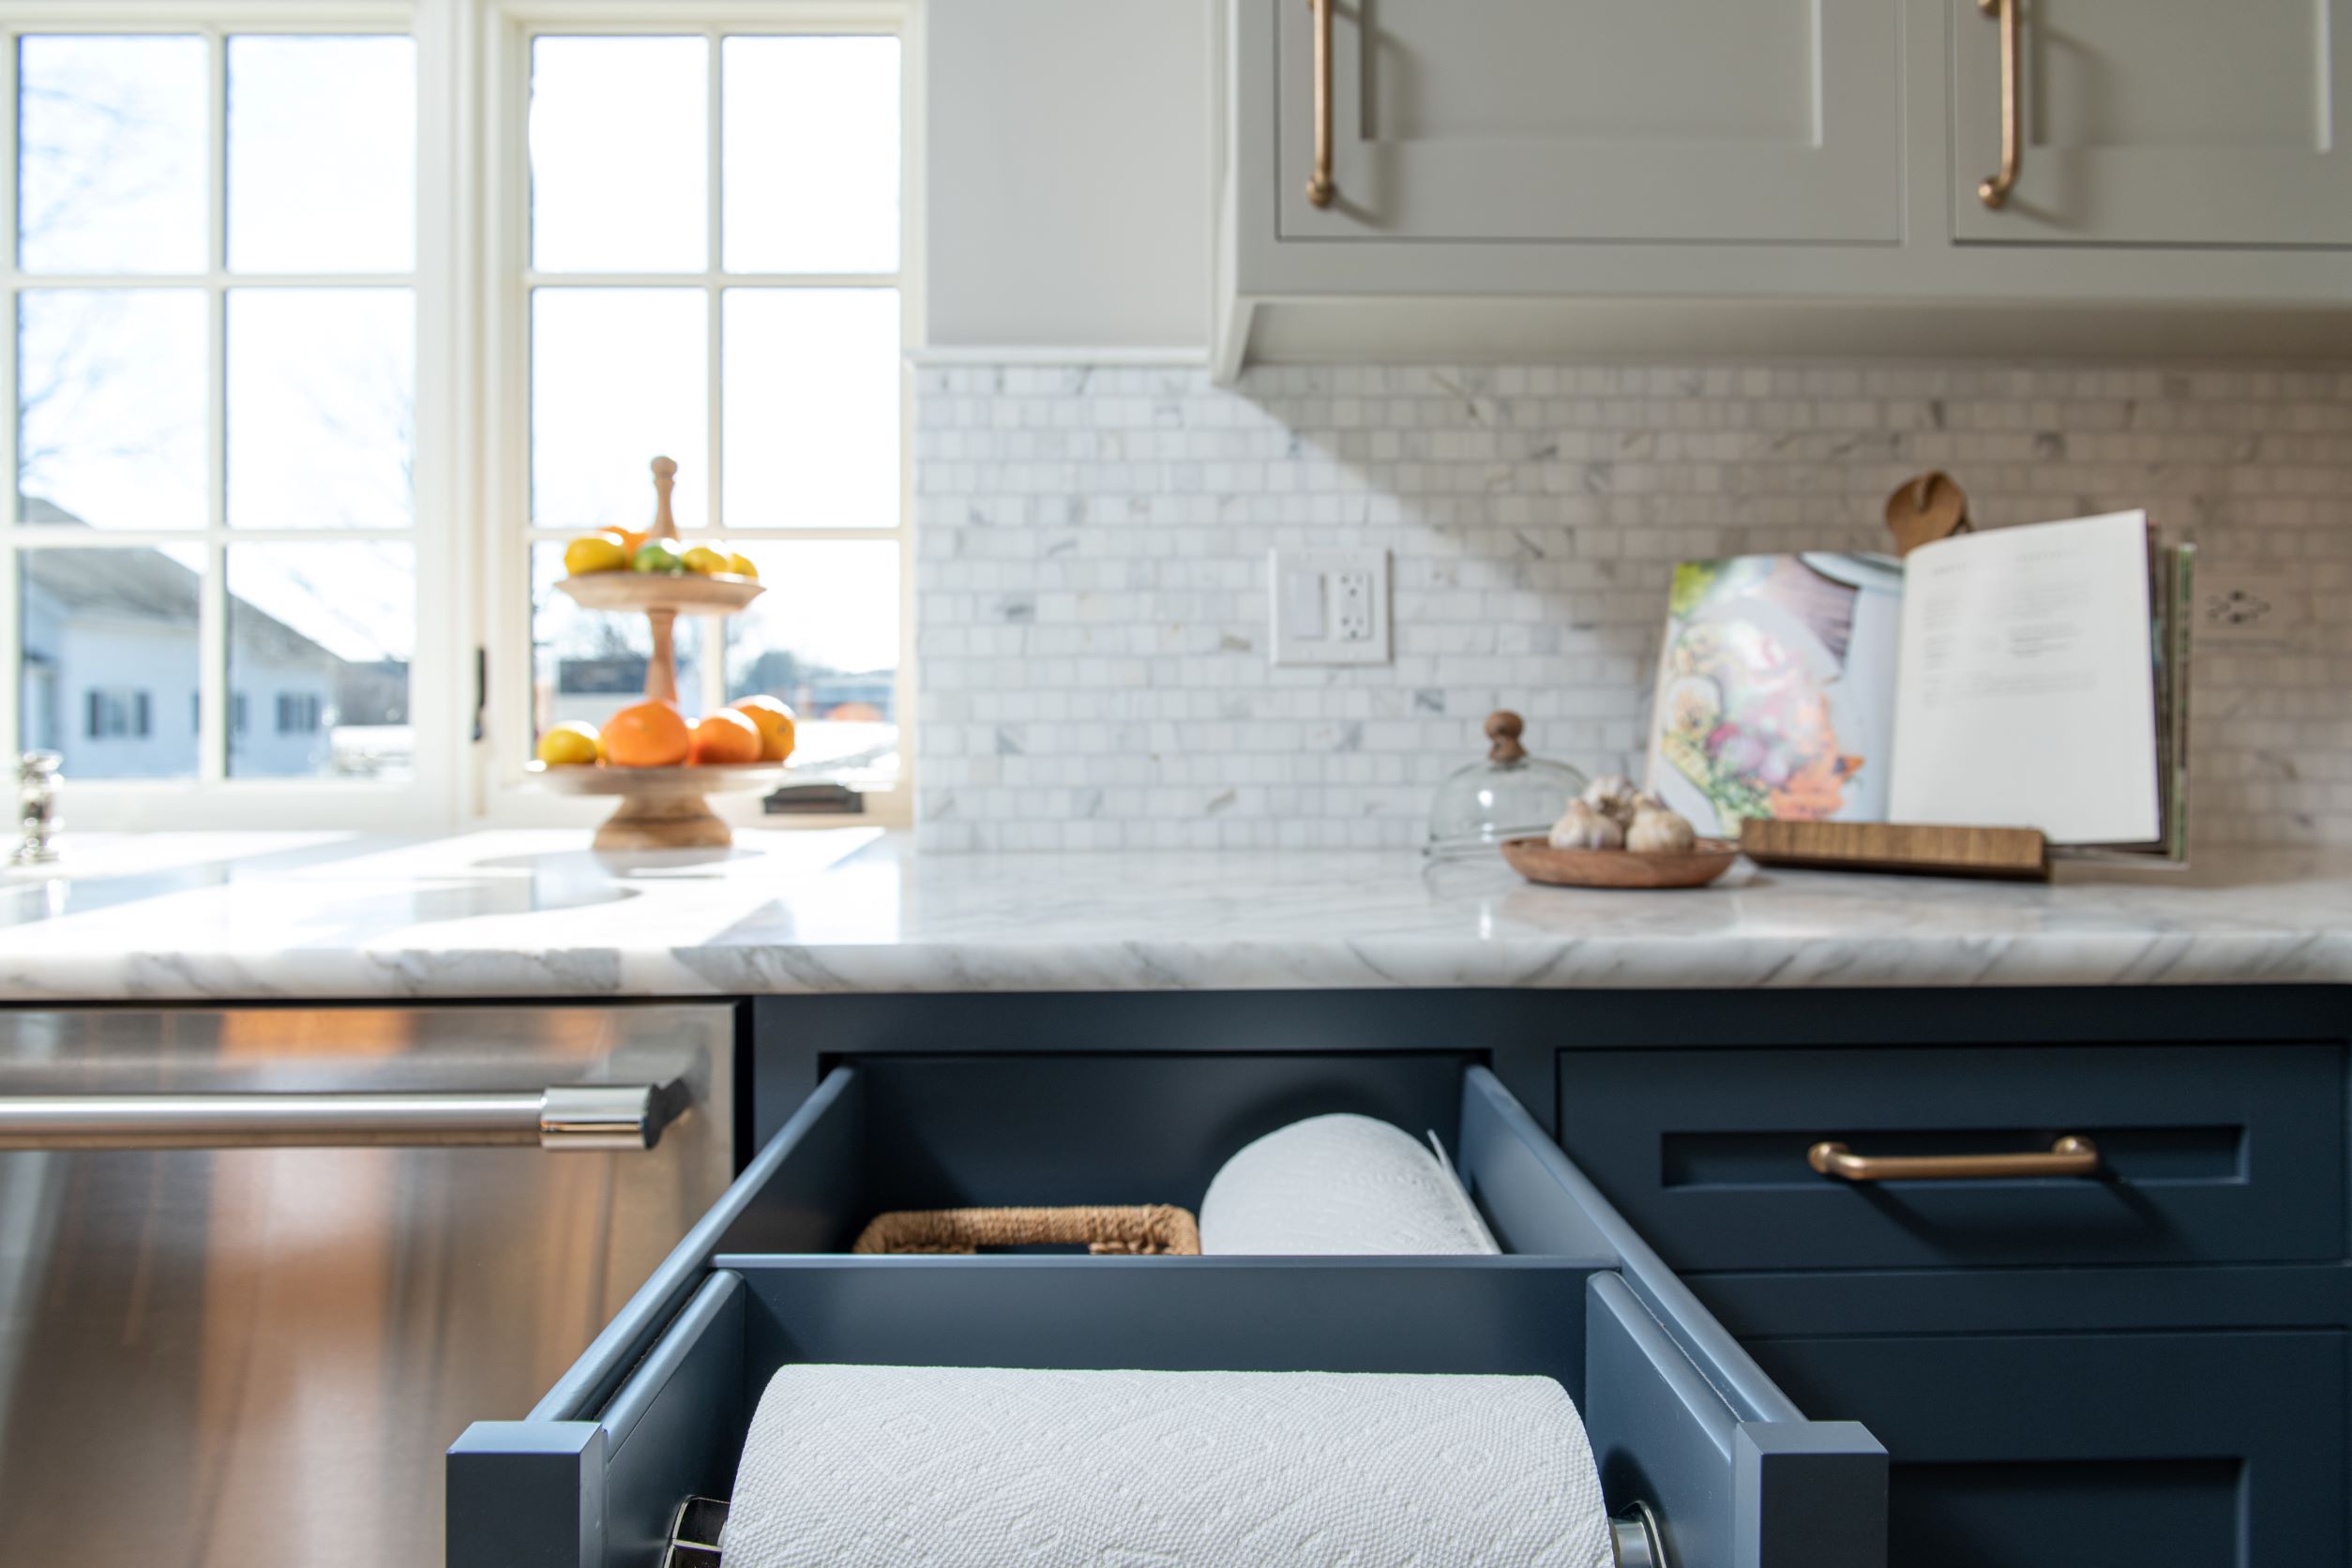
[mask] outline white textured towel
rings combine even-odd
[[[1334,1114],[1310,1118],[1259,1138],[1233,1155],[1214,1176],[1198,1212],[1204,1254],[1306,1255],[1493,1255],[1500,1250],[1458,1181],[1421,1144],[1391,1123],[1360,1115]]]
[[[1536,1377],[988,1369],[791,1365],[771,1380],[751,1425],[722,1540],[722,1568],[1606,1568],[1611,1557],[1596,1468],[1578,1414],[1557,1381]]]

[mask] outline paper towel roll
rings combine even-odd
[[[1250,1565],[1372,1568],[1462,1564],[1491,1568],[1606,1568],[1611,1551],[1595,1464],[1577,1412],[1557,1381],[1536,1377],[988,1369],[788,1365],[771,1380],[751,1425],[721,1543],[723,1568],[1242,1568]]]
[[[1427,1149],[1393,1124],[1360,1115],[1331,1114],[1298,1122],[1260,1138],[1233,1155],[1214,1176],[1199,1210],[1199,1226],[1203,1254],[1310,1255],[1493,1254],[1500,1250],[1462,1187]]]

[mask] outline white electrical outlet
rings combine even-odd
[[[1390,656],[1389,614],[1389,563],[1385,550],[1352,550],[1327,551],[1274,551],[1270,554],[1271,657],[1274,665],[1340,665],[1386,663]]]
[[[2194,620],[2192,629],[2192,649],[2213,647],[2279,647],[2286,645],[2304,615],[2309,594],[2295,575],[2284,571],[2241,569],[2200,560],[2194,569]]]
[[[1373,637],[1373,572],[1350,569],[1333,574],[1333,637],[1343,642],[1367,641]]]

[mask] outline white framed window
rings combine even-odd
[[[494,143],[487,167],[487,488],[490,658],[489,814],[504,820],[545,813],[524,778],[535,735],[556,721],[599,722],[640,693],[651,641],[642,618],[584,613],[554,589],[566,542],[597,528],[644,529],[653,512],[649,461],[665,455],[680,465],[673,509],[684,538],[750,557],[766,591],[741,617],[680,619],[679,701],[691,716],[759,692],[783,698],[800,716],[794,782],[843,782],[863,792],[869,820],[905,821],[911,656],[907,339],[911,306],[905,125],[909,69],[898,7],[880,4],[563,4],[516,0],[493,6],[484,65]]]
[[[8,343],[0,358],[0,465],[16,476],[0,527],[0,755],[36,747],[62,753],[76,822],[88,825],[419,823],[446,818],[460,754],[446,677],[456,661],[449,600],[448,559],[460,521],[428,484],[435,456],[419,431],[421,295],[435,289],[418,189],[420,63],[410,7],[382,4],[85,4],[0,9],[0,90],[9,104],[0,160],[8,234],[0,278]],[[254,702],[308,725],[237,723]]]
[[[617,708],[642,679],[643,623],[584,616],[547,593],[565,540],[595,526],[645,524],[652,455],[679,462],[678,518],[688,537],[751,557],[768,587],[754,612],[727,625],[681,623],[682,703],[692,713],[769,690],[801,710],[798,776],[859,786],[874,821],[904,821],[912,664],[908,380],[898,348],[912,333],[912,72],[898,5],[861,0],[10,0],[0,8],[0,208],[14,219],[0,275],[8,342],[0,358],[0,462],[19,479],[0,527],[0,746],[61,750],[76,825],[364,827],[580,820],[594,805],[531,792],[524,770],[541,724]]]

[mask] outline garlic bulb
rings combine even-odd
[[[1658,807],[1639,809],[1625,836],[1626,847],[1635,852],[1646,853],[1686,853],[1695,847],[1696,836],[1693,826],[1685,818],[1668,808]]]
[[[1631,779],[1620,774],[1599,776],[1591,781],[1582,797],[1582,803],[1610,818],[1621,826],[1630,823],[1639,792]]]
[[[1552,848],[1575,850],[1616,850],[1624,846],[1624,831],[1616,821],[1581,800],[1571,800],[1548,835]]]

